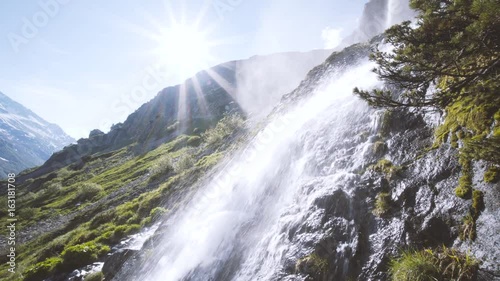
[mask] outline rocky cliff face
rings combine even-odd
[[[0,92],[0,178],[4,178],[9,173],[17,173],[28,168],[43,164],[52,154],[52,153],[61,149],[66,145],[74,141],[72,138],[65,134],[61,128],[44,120],[31,111],[20,104],[14,101],[7,96]]]

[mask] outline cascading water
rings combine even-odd
[[[387,4],[386,19],[385,28],[386,28],[390,27],[393,23],[393,18],[395,7],[395,5],[394,0],[387,0]]]
[[[293,268],[298,260],[311,252],[314,244],[321,240],[333,227],[343,227],[347,235],[339,240],[334,252],[340,255],[349,255],[356,243],[356,231],[350,228],[350,220],[339,218],[334,224],[325,220],[329,208],[319,208],[322,198],[333,196],[340,190],[348,197],[349,191],[348,187],[356,178],[355,171],[363,168],[369,140],[359,136],[370,132],[372,111],[352,95],[353,87],[373,88],[380,83],[371,71],[373,64],[366,62],[342,72],[335,72],[309,95],[289,109],[275,112],[263,130],[206,185],[198,193],[188,205],[172,217],[161,244],[155,247],[150,263],[142,269],[141,280],[159,281],[170,280],[301,280],[301,276],[294,274]],[[338,265],[340,274],[348,268],[348,264]]]

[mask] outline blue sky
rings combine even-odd
[[[60,125],[67,133],[76,138],[84,137],[94,128],[105,130],[113,123],[124,121],[125,117],[143,103],[154,97],[161,88],[180,83],[195,70],[201,70],[201,64],[192,65],[189,71],[181,71],[179,62],[175,62],[176,54],[166,54],[168,48],[163,48],[162,40],[152,39],[150,34],[165,34],[159,31],[169,28],[174,21],[180,26],[189,26],[203,34],[204,40],[210,43],[209,51],[211,59],[203,63],[212,65],[231,60],[248,58],[254,55],[288,51],[304,51],[334,46],[340,36],[348,35],[357,25],[365,0],[176,0],[163,1],[75,0],[48,0],[16,1],[12,0],[0,2],[0,91],[26,106],[48,121]],[[150,78],[148,72],[162,66],[163,80],[159,81]],[[138,94],[137,89],[146,78],[152,81],[144,91]],[[122,104],[119,111],[110,108],[117,108]]]

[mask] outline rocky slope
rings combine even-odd
[[[184,84],[166,88],[159,92],[155,98],[143,105],[128,117],[123,123],[115,124],[108,133],[104,134],[98,130],[93,131],[87,139],[81,139],[75,144],[67,147],[63,150],[56,153],[38,169],[20,178],[20,180],[42,176],[72,163],[81,163],[82,157],[98,153],[110,152],[132,144],[136,143],[137,153],[144,153],[151,150],[183,133],[188,134],[198,131],[204,131],[207,127],[212,126],[226,113],[237,112],[250,116],[255,122],[266,116],[281,96],[295,88],[311,68],[321,63],[332,52],[328,50],[318,50],[304,53],[295,52],[253,57],[247,60],[227,62],[204,71],[199,72],[195,77],[187,80]]]
[[[65,134],[61,128],[44,120],[31,111],[20,104],[14,101],[4,94],[0,92],[0,178],[5,178],[8,173],[17,173],[25,169],[43,164],[52,154],[53,152],[58,151],[75,140]]]

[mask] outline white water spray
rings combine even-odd
[[[366,117],[367,108],[352,95],[353,87],[371,88],[380,83],[371,71],[373,64],[365,63],[338,75],[292,109],[275,117],[247,146],[240,155],[235,158],[204,187],[194,199],[192,204],[179,212],[179,216],[173,218],[160,246],[155,251],[160,258],[158,264],[148,271],[142,279],[153,281],[202,280],[274,280],[282,267],[283,260],[289,255],[303,255],[300,249],[284,237],[288,226],[299,223],[306,219],[313,225],[318,222],[305,216],[313,201],[320,195],[331,193],[340,178],[349,178],[349,171],[362,164],[358,161],[366,149],[363,145],[357,147],[355,155],[346,155],[344,150],[327,152],[330,147],[343,143],[342,135],[353,133],[350,124]],[[320,236],[308,235],[301,239],[316,241]],[[345,162],[344,156],[350,158],[347,166]]]

